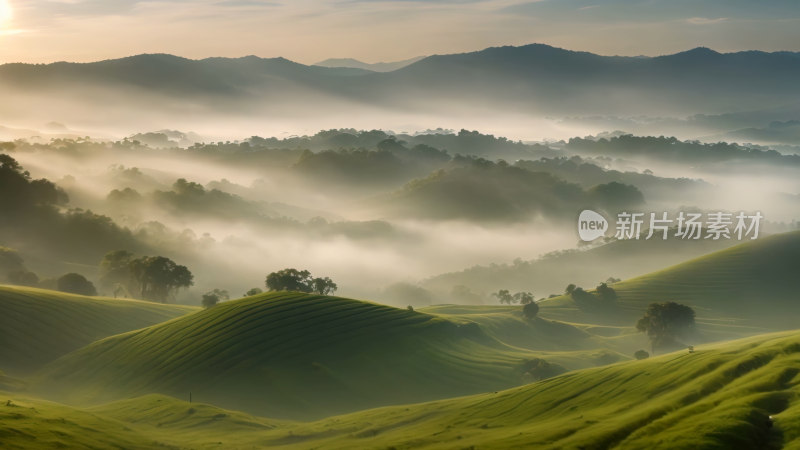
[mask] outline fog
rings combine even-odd
[[[156,149],[131,140],[18,140],[10,154],[35,178],[52,180],[70,196],[62,211],[78,208],[109,217],[119,226],[131,231],[135,248],[117,248],[121,238],[109,237],[107,243],[73,254],[6,238],[2,245],[18,248],[32,270],[42,278],[56,277],[68,270],[77,270],[93,280],[98,276],[97,265],[105,252],[124,249],[138,254],[165,255],[190,268],[196,285],[180,293],[175,301],[197,305],[201,294],[215,288],[228,290],[234,299],[253,287],[264,288],[265,274],[288,267],[309,270],[317,276],[329,276],[337,282],[340,295],[404,304],[419,303],[417,298],[402,297],[402,286],[422,283],[431,291],[407,295],[429,297],[431,302],[491,302],[490,292],[505,286],[535,291],[538,297],[560,292],[565,281],[598,282],[610,276],[633,276],[734,243],[653,246],[643,244],[623,259],[575,258],[567,264],[544,262],[524,276],[471,277],[467,276],[432,277],[473,267],[500,265],[502,273],[519,273],[516,261],[533,261],[550,252],[591,247],[579,246],[574,220],[582,207],[593,207],[612,217],[620,210],[651,212],[706,211],[761,211],[765,218],[764,233],[795,227],[800,207],[797,200],[796,167],[770,161],[741,168],[736,157],[723,161],[667,161],[656,155],[597,156],[580,150],[572,144],[554,142],[548,147],[526,146],[480,135],[443,136],[456,146],[446,153],[431,147],[420,147],[411,132],[380,143],[381,150],[340,151],[325,139],[364,139],[367,134],[342,132],[274,141],[265,148],[241,138],[233,142],[171,149]],[[512,166],[453,156],[473,146],[468,139],[479,139],[489,160],[510,160],[522,150],[531,157]],[[596,196],[595,186],[612,181],[631,184],[642,200],[624,198],[621,191],[606,199]],[[466,286],[470,295],[452,296],[455,287]],[[537,154],[553,155],[564,159],[537,159]]]

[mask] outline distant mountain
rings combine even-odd
[[[426,57],[420,56],[400,61],[390,62],[367,63],[351,58],[330,58],[313,65],[318,66],[333,68],[348,68],[361,69],[376,72],[390,72],[405,67]]]
[[[373,111],[377,108],[393,111],[450,113],[470,106],[488,114],[513,113],[560,115],[639,115],[666,115],[713,114],[780,107],[800,103],[800,53],[752,51],[722,54],[705,48],[660,57],[633,57],[603,56],[535,44],[517,47],[496,47],[469,53],[430,56],[390,72],[380,73],[359,68],[308,66],[280,58],[263,59],[255,56],[193,60],[162,54],[151,54],[85,64],[63,62],[45,65],[9,64],[0,66],[0,92],[5,98],[0,113],[8,117],[40,115],[43,110],[53,116],[46,119],[73,122],[82,116],[95,117],[90,107],[103,106],[108,121],[116,110],[129,114],[144,107],[148,117],[158,113],[229,114],[284,116],[297,113],[305,117],[342,112]]]

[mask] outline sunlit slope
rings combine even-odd
[[[64,448],[107,449],[113,448],[135,450],[144,450],[156,448],[175,448],[166,446],[153,437],[141,434],[120,421],[64,405],[28,397],[15,393],[0,392],[0,448],[7,450],[48,449]]]
[[[43,365],[101,338],[160,323],[191,312],[198,308],[158,304],[140,301],[87,297],[33,288],[10,286],[0,286],[0,369],[10,373],[24,373],[37,369]]]
[[[195,400],[274,417],[316,417],[380,405],[402,403],[474,393],[517,385],[523,381],[522,361],[533,354],[506,345],[484,334],[477,325],[461,325],[427,314],[349,299],[281,292],[256,296],[229,302],[183,318],[99,341],[64,357],[45,368],[35,387],[74,401],[102,401],[156,392],[187,399],[191,391]]]
[[[505,391],[403,407],[382,408],[329,419],[290,430],[297,440],[304,435],[309,437],[299,448],[385,448],[389,446],[426,448],[579,448],[770,448],[768,444],[800,448],[800,334],[795,331],[700,348],[695,353],[679,352],[648,360],[627,362],[611,366],[580,371]],[[272,443],[287,442],[288,433]]]
[[[578,311],[571,298],[563,296],[541,302],[541,316],[576,322],[631,325],[651,302],[674,301],[692,306],[696,310],[699,321],[717,325],[720,330],[730,326],[735,335],[737,327],[756,327],[752,329],[791,329],[797,326],[800,315],[800,277],[798,271],[800,256],[800,232],[796,231],[762,238],[709,254],[653,273],[616,283],[612,286],[619,296],[618,307],[605,312],[583,313]]]
[[[800,332],[794,331],[759,336],[726,343],[698,347],[694,353],[683,351],[641,361],[630,361],[606,367],[582,370],[513,389],[425,403],[366,410],[309,423],[281,422],[152,394],[83,410],[27,399],[16,394],[0,393],[0,397],[36,410],[0,407],[0,444],[5,448],[25,448],[20,443],[38,433],[50,440],[53,427],[68,434],[72,446],[85,445],[88,439],[105,439],[106,445],[133,448],[142,435],[152,442],[184,448],[239,448],[356,449],[417,448],[445,449],[458,448],[597,448],[641,449],[800,448]],[[108,430],[107,436],[97,436],[97,430]],[[84,434],[74,432],[89,427]]]

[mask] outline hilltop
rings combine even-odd
[[[190,392],[199,401],[280,418],[310,418],[388,404],[435,399],[509,387],[523,383],[524,361],[535,359],[535,354],[500,342],[486,335],[476,324],[458,323],[428,314],[342,298],[278,292],[222,303],[208,310],[148,328],[103,339],[59,359],[45,368],[35,382],[34,389],[74,401],[104,401],[155,392],[187,398]],[[543,362],[538,376],[550,376],[565,369]]]

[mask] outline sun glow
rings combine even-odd
[[[0,0],[0,29],[4,26],[11,20],[13,11],[9,0]]]

